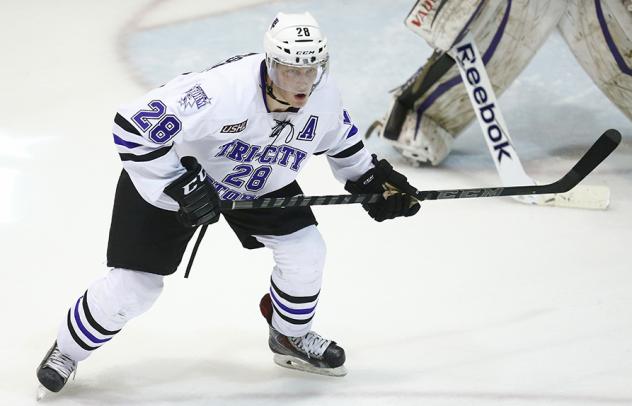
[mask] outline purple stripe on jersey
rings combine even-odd
[[[110,338],[105,339],[99,339],[90,333],[85,327],[81,321],[79,314],[78,307],[79,309],[79,303],[82,297],[77,300],[74,310],[74,317],[78,327],[85,336],[91,341],[96,344],[104,343],[112,339]]]
[[[356,134],[358,132],[358,128],[354,125],[353,124],[346,138],[349,138]]]
[[[282,309],[287,312],[291,314],[300,315],[304,315],[312,313],[315,310],[316,306],[315,304],[312,308],[304,309],[293,309],[286,306],[281,303],[277,298],[274,293],[272,288],[270,288],[270,292],[271,296],[277,305]]]
[[[128,148],[131,149],[141,146],[141,144],[139,144],[131,142],[124,140],[115,134],[113,134],[115,144],[123,146]]]
[[[601,4],[601,0],[595,0],[596,13],[603,35],[612,55],[621,71],[626,74],[632,76],[632,68],[626,64],[625,60],[621,54],[616,46],[608,28],[603,12]]]
[[[437,86],[439,87],[421,104],[417,110],[417,121],[416,123],[414,139],[416,139],[421,121],[421,117],[424,113],[436,100],[453,87],[462,81],[460,74]],[[498,29],[491,42],[489,47],[482,56],[483,62],[486,66],[494,54],[500,42],[507,24],[512,4],[512,0],[508,0],[507,8]]]
[[[351,119],[347,111],[343,109],[343,124],[352,124]]]

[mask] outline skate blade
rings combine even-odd
[[[299,370],[305,372],[328,376],[341,377],[346,375],[347,371],[345,367],[341,366],[334,368],[323,368],[314,366],[311,364],[298,358],[291,356],[278,354],[274,354],[273,359],[276,364],[282,367]]]
[[[36,401],[38,402],[43,400],[49,396],[52,392],[47,389],[42,385],[39,385],[37,389],[36,396]]]

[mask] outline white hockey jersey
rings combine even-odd
[[[358,130],[343,107],[338,89],[330,76],[314,90],[304,107],[287,112],[269,112],[265,97],[265,63],[263,54],[251,54],[232,58],[203,72],[184,74],[132,102],[120,107],[114,121],[113,132],[114,141],[124,166],[139,193],[148,203],[166,210],[177,210],[179,204],[163,193],[163,189],[186,171],[180,163],[180,157],[189,155],[196,157],[212,179],[222,200],[241,200],[252,199],[279,189],[291,183],[312,155],[326,154],[335,177],[340,181],[355,180],[372,167],[371,156],[364,147]]]

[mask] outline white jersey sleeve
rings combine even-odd
[[[147,202],[162,209],[176,211],[179,207],[177,203],[163,192],[164,188],[185,172],[175,147],[178,144],[196,137],[199,125],[187,117],[187,109],[196,108],[206,108],[208,98],[203,88],[195,78],[196,74],[181,75],[162,87],[153,90],[133,102],[120,106],[114,120],[113,129],[114,142],[124,167],[139,193]]]
[[[337,126],[325,136],[319,145],[318,150],[321,153],[325,153],[334,176],[338,180],[344,184],[348,180],[355,181],[370,169],[374,167],[371,155],[365,147],[362,141],[358,129],[352,121],[348,112],[342,106],[340,102]]]

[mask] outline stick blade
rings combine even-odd
[[[622,137],[620,132],[614,129],[609,129],[602,134],[598,139],[571,170],[581,176],[580,180],[587,175],[603,161],[608,156],[613,152],[620,143]]]
[[[612,149],[613,151],[615,147],[619,145],[622,139],[622,135],[621,134],[618,130],[614,129],[609,129],[604,132],[601,137],[607,138],[612,144]]]
[[[558,190],[552,191],[558,193],[563,193],[571,190],[589,174],[614,151],[621,141],[621,133],[613,128],[605,131],[575,165],[561,180],[553,184]]]

